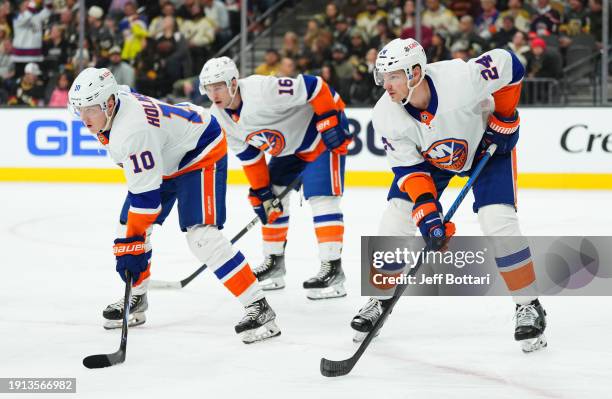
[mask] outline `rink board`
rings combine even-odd
[[[604,108],[530,108],[521,110],[521,127],[518,148],[518,186],[525,188],[579,189],[612,189],[612,129],[608,123],[612,110]],[[64,109],[0,109],[0,116],[5,131],[0,160],[0,181],[41,182],[119,183],[124,181],[121,169],[112,167],[112,162],[98,144],[95,138],[89,134],[80,121],[74,120]],[[385,157],[379,132],[374,132],[371,122],[371,108],[348,108],[347,114],[355,140],[350,149],[347,163],[346,186],[383,187],[390,185],[392,177]],[[246,179],[235,156],[229,155],[229,184],[246,184]],[[451,186],[462,185],[461,179],[453,179]]]

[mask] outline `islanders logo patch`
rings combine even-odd
[[[422,152],[422,154],[426,161],[441,169],[453,171],[461,171],[466,164],[468,152],[468,144],[466,140],[451,138],[448,139],[440,140],[433,143],[427,150]]]
[[[263,129],[250,133],[247,137],[245,141],[249,144],[273,156],[278,156],[285,147],[285,139],[282,133],[278,131],[269,129]]]

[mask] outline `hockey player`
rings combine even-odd
[[[498,269],[516,303],[515,340],[520,341],[524,351],[529,352],[546,346],[544,331],[546,325],[545,312],[535,295],[535,276],[528,243],[521,234],[516,213],[516,162],[515,145],[518,139],[520,119],[517,110],[524,69],[514,54],[505,50],[495,49],[467,62],[455,60],[427,64],[425,53],[420,44],[412,39],[394,39],[378,53],[374,75],[377,84],[384,86],[385,92],[373,109],[373,127],[382,136],[387,158],[394,173],[394,179],[388,195],[388,205],[380,222],[379,236],[413,236],[417,228],[433,249],[440,249],[455,231],[453,222],[443,223],[443,212],[439,200],[451,177],[457,174],[468,175],[485,149],[494,142],[498,149],[483,170],[473,186],[475,201],[473,208],[477,215],[484,236],[517,236],[510,239],[492,240]],[[361,340],[372,327],[387,304],[388,297],[371,298],[350,323],[358,333],[354,339]]]
[[[249,198],[263,225],[264,261],[253,271],[265,289],[283,289],[285,271],[284,252],[289,222],[289,196],[284,197],[279,207],[271,205],[277,194],[302,173],[304,194],[312,209],[321,265],[318,274],[303,283],[309,299],[322,299],[346,296],[343,284],[345,278],[341,265],[341,254],[344,228],[340,200],[343,191],[345,156],[350,139],[343,101],[320,77],[301,75],[294,79],[259,76],[255,75],[239,80],[239,73],[234,62],[226,56],[207,61],[200,74],[200,91],[207,94],[214,104],[211,111],[228,134],[229,145],[240,159],[250,185]],[[268,165],[264,153],[272,157]]]
[[[69,107],[108,151],[112,160],[122,168],[127,182],[128,193],[120,219],[121,223],[119,237],[113,242],[117,271],[124,281],[128,269],[133,275],[133,288],[130,300],[130,325],[144,324],[147,307],[147,285],[150,274],[152,249],[150,241],[153,223],[162,224],[176,202],[178,202],[179,223],[186,236],[189,247],[198,260],[208,266],[225,286],[245,307],[246,315],[234,328],[244,342],[249,343],[281,334],[275,323],[275,313],[268,304],[249,265],[240,251],[236,251],[220,231],[225,221],[225,204],[227,164],[227,145],[225,136],[216,119],[202,108],[189,103],[170,105],[149,97],[129,91],[127,86],[118,86],[112,73],[107,69],[87,68],[78,75],[69,91]],[[107,321],[104,328],[120,328],[123,315],[123,298],[104,309],[103,316]]]

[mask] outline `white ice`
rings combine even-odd
[[[343,359],[356,350],[349,321],[366,299],[359,296],[359,236],[375,233],[385,202],[386,190],[348,188],[342,204],[345,215],[346,235],[343,259],[349,294],[347,298],[315,302],[307,300],[301,282],[318,271],[318,263],[310,209],[294,195],[287,253],[287,288],[267,296],[277,313],[282,337],[249,346],[242,344],[232,329],[244,310],[208,270],[182,291],[150,291],[147,324],[130,330],[126,363],[99,371],[84,368],[80,362],[85,355],[114,352],[119,344],[119,330],[107,331],[102,328],[102,309],[122,296],[123,284],[115,272],[111,246],[125,187],[118,185],[0,184],[2,217],[0,227],[0,377],[77,377],[77,398],[220,398],[382,398],[391,397],[430,398],[608,398],[612,388],[611,297],[546,297],[541,300],[548,312],[548,349],[525,356],[513,338],[513,304],[509,298],[425,297],[402,298],[383,330],[349,376],[331,379],[319,375],[319,358]],[[612,191],[522,191],[519,200],[521,224],[525,235],[610,235]],[[165,225],[154,232],[154,278],[178,281],[200,266],[189,252],[174,211]],[[229,238],[254,216],[246,199],[246,187],[233,186],[228,189],[228,220],[225,231]],[[480,234],[469,196],[455,217],[459,235]],[[255,229],[236,244],[254,266],[261,260],[259,230]],[[458,190],[447,190],[444,203],[448,206]],[[15,396],[41,398],[45,394]]]

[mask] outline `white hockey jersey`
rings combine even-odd
[[[98,134],[99,141],[104,145],[113,161],[122,167],[127,182],[131,206],[128,217],[128,236],[136,230],[137,234],[142,233],[161,211],[160,188],[162,181],[196,169],[211,165],[226,155],[227,145],[223,131],[215,119],[204,108],[188,103],[170,105],[144,95],[120,91],[118,104],[110,132]]]
[[[228,134],[228,145],[242,161],[247,161],[263,151],[273,156],[283,156],[298,153],[305,153],[314,149],[320,140],[312,121],[314,112],[309,100],[316,95],[317,89],[321,85],[320,78],[309,77],[287,78],[279,78],[268,76],[253,75],[239,80],[239,87],[242,100],[242,104],[237,113],[232,114],[213,106],[211,112],[217,119]],[[259,151],[249,150],[249,146]],[[312,123],[314,129],[308,129]]]
[[[307,161],[313,160],[326,149],[316,128],[316,109],[344,107],[339,96],[319,77],[304,75],[293,78],[253,75],[238,81],[242,103],[239,109],[234,111],[220,109],[215,106],[211,107],[211,112],[219,122],[227,134],[228,144],[245,167],[255,164],[267,154],[274,157],[280,157],[294,154]],[[324,95],[331,92],[331,96]]]
[[[426,68],[426,77],[422,84],[428,84],[431,92],[431,99],[427,110],[418,110],[409,104],[405,106],[393,102],[387,92],[380,98],[373,111],[373,126],[377,134],[381,135],[389,164],[398,178],[397,182],[401,189],[404,182],[412,173],[423,173],[430,165],[454,173],[461,173],[470,169],[486,127],[488,118],[496,107],[495,101],[502,102],[503,98],[495,100],[493,94],[508,87],[508,96],[515,96],[517,101],[524,69],[514,54],[505,50],[495,49],[467,62],[458,59],[428,64]]]

